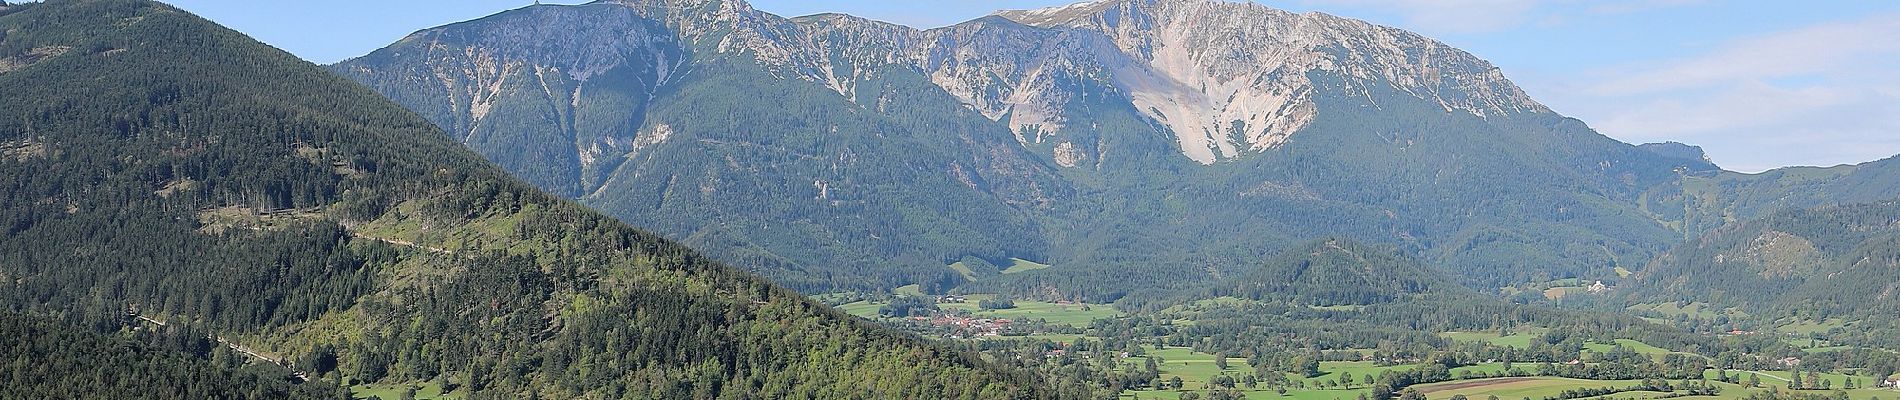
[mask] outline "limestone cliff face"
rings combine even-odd
[[[645,143],[664,139],[664,133],[643,128],[644,112],[654,92],[684,73],[690,56],[673,30],[623,7],[608,5],[530,7],[477,20],[417,32],[386,48],[333,66],[337,71],[379,89],[530,182],[559,194],[574,196],[600,181],[602,174]]]
[[[1184,156],[1204,164],[1264,150],[1285,142],[1322,112],[1312,98],[1318,91],[1333,90],[1343,95],[1369,97],[1372,87],[1388,87],[1440,104],[1444,109],[1483,116],[1548,111],[1507,80],[1494,66],[1467,53],[1410,32],[1318,13],[1294,14],[1254,4],[1207,0],[1106,0],[1045,9],[1000,11],[995,16],[928,31],[835,14],[780,20],[732,1],[716,2],[719,11],[696,22],[740,24],[711,48],[753,55],[761,63],[806,80],[822,83],[854,99],[854,84],[876,69],[898,64],[927,73],[933,83],[994,120],[1006,122],[1024,143],[1039,143],[1082,117],[1066,114],[1071,102],[1085,92],[1108,89],[1120,100],[1169,131]],[[707,28],[680,28],[688,32],[715,31]]]
[[[425,41],[446,59],[430,61],[445,90],[458,97],[451,108],[457,132],[473,132],[511,76],[519,80],[557,70],[576,86],[602,73],[627,65],[649,89],[661,85],[696,52],[750,58],[779,77],[816,82],[858,102],[858,84],[888,68],[904,68],[928,75],[930,82],[990,119],[1006,123],[1024,144],[1041,143],[1087,117],[1069,114],[1072,102],[1090,92],[1106,92],[1168,131],[1185,157],[1204,164],[1257,152],[1282,144],[1324,112],[1312,99],[1320,92],[1371,98],[1369,88],[1392,88],[1439,104],[1446,110],[1485,116],[1546,111],[1490,64],[1467,53],[1413,33],[1319,13],[1295,14],[1254,4],[1207,0],[1106,0],[1038,10],[1012,10],[949,27],[922,30],[840,14],[825,14],[789,19],[759,11],[738,0],[620,0],[573,7],[534,7],[477,22],[500,28],[477,31],[452,26],[421,32],[403,42]],[[626,137],[577,145],[591,160],[630,150]],[[357,65],[351,68],[367,71],[389,66]],[[475,32],[476,37],[456,37],[450,32]]]
[[[1510,82],[1492,65],[1467,53],[1410,32],[1318,13],[1294,14],[1251,3],[1233,3],[1216,0],[1104,0],[1046,9],[1007,11],[996,14],[1018,23],[1055,30],[1092,32],[1103,36],[1132,62],[1109,65],[1113,84],[1125,93],[1136,109],[1171,129],[1186,156],[1205,164],[1282,144],[1322,112],[1312,100],[1317,91],[1338,90],[1349,96],[1366,96],[1370,87],[1387,86],[1442,105],[1445,109],[1483,116],[1547,111]]]

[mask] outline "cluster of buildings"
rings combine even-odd
[[[910,320],[949,330],[946,336],[953,338],[969,338],[1002,335],[1014,323],[1011,319],[963,316],[947,313],[939,313],[933,316],[911,316]]]

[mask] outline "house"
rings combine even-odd
[[[1611,289],[1601,281],[1597,280],[1591,285],[1587,287],[1587,292],[1594,294],[1600,294],[1608,292]]]
[[[1801,365],[1802,361],[1800,358],[1792,357],[1786,357],[1777,361],[1782,365],[1791,367]]]

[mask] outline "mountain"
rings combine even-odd
[[[1729,224],[1685,243],[1656,258],[1635,277],[1630,294],[1633,299],[1655,301],[1707,301],[1730,307],[1744,307],[1749,313],[1769,317],[1798,316],[1823,319],[1833,316],[1890,315],[1898,310],[1900,291],[1900,202],[1889,202],[1841,205],[1778,211],[1762,218]]]
[[[1720,170],[1705,159],[1620,143],[1539,105],[1481,58],[1413,33],[1319,13],[1294,14],[1254,4],[1203,0],[1108,0],[1040,10],[1006,11],[948,27],[923,30],[832,13],[784,19],[733,0],[625,0],[570,6],[533,6],[415,33],[383,49],[330,66],[424,116],[473,149],[533,183],[807,292],[877,289],[916,283],[933,292],[953,287],[1105,302],[1144,288],[1178,288],[1246,273],[1246,267],[1312,238],[1342,237],[1398,247],[1478,288],[1576,276],[1614,276],[1614,266],[1637,266],[1685,236],[1685,212],[1670,212],[1666,187]],[[971,281],[947,266],[968,256],[1001,265],[1020,258],[1054,267]]]
[[[854,319],[778,286],[511,178],[415,114],[344,78],[168,5],[139,0],[64,0],[10,7],[0,18],[0,94],[0,220],[0,298],[10,310],[53,315],[78,327],[109,331],[181,325],[319,380],[439,385],[478,398],[1070,398],[1087,396],[1066,384],[994,367],[979,357]]]
[[[1009,135],[944,94],[923,90],[922,77],[899,72],[860,84],[891,95],[877,101],[887,107],[937,112],[896,116],[869,110],[825,87],[774,78],[779,72],[745,60],[702,59],[707,46],[733,46],[681,36],[713,28],[679,25],[700,23],[695,16],[740,15],[713,19],[757,24],[757,13],[735,2],[699,4],[536,6],[418,33],[387,49],[334,67],[408,105],[524,179],[697,246],[709,248],[729,262],[756,268],[778,281],[805,288],[826,285],[892,287],[952,274],[939,260],[973,253],[993,259],[1039,254],[1043,236],[1013,204],[1038,204],[1068,192],[1050,168],[1033,160]],[[792,25],[779,19],[776,28],[755,28],[770,33]],[[929,240],[937,245],[919,249],[918,239]],[[851,280],[868,276],[884,278],[877,281]]]
[[[1691,238],[1726,224],[1742,222],[1767,216],[1777,211],[1821,206],[1879,202],[1900,197],[1900,158],[1889,158],[1866,163],[1828,167],[1786,167],[1753,174],[1729,172],[1691,174],[1683,180],[1653,187],[1641,196],[1644,210],[1678,222],[1681,231]]]
[[[1649,143],[1638,145],[1638,148],[1667,157],[1682,159],[1700,160],[1706,162],[1710,160],[1701,147],[1670,141],[1672,142]]]

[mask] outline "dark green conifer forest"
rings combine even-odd
[[[142,325],[127,312],[238,342],[297,369],[319,383],[294,388],[201,378],[184,398],[265,390],[301,393],[329,382],[438,383],[478,398],[1074,398],[1088,389],[1045,382],[1026,371],[997,368],[979,357],[845,316],[751,275],[710,261],[696,252],[522,184],[452,141],[432,125],[370,91],[287,54],[167,5],[140,0],[66,0],[7,7],[0,19],[0,56],[9,60],[0,80],[0,270],[0,298],[18,321],[60,321],[73,335],[107,343]],[[101,364],[131,356],[102,354],[105,349],[46,349],[40,335],[3,335],[7,347]],[[192,353],[145,346],[172,374],[238,374]],[[20,393],[65,393],[71,381],[40,381]]]

